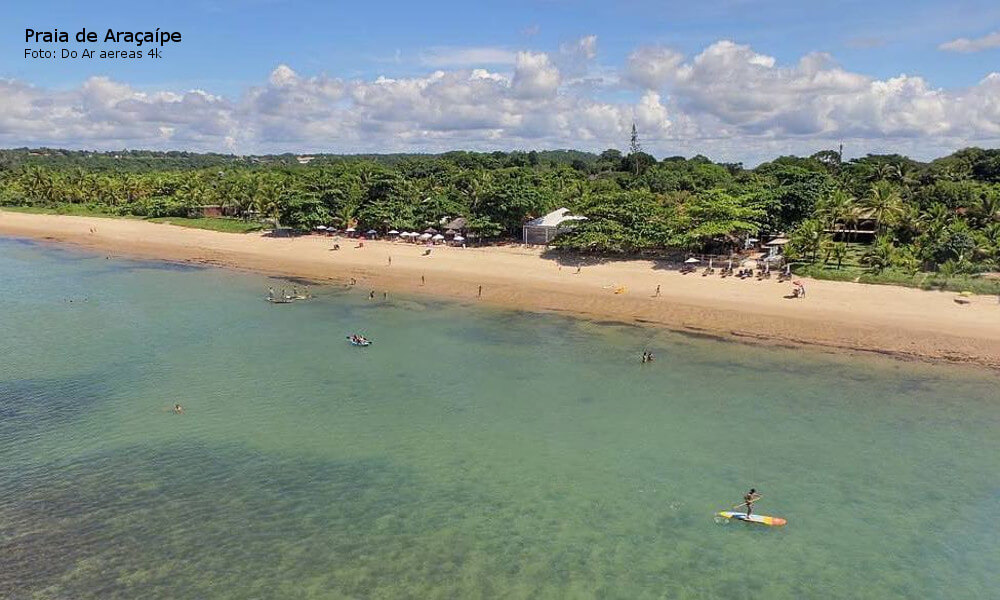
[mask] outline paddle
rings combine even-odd
[[[750,504],[754,503],[762,498],[762,495],[755,495],[757,496],[750,500]],[[742,502],[732,507],[734,509],[744,506],[748,503]]]

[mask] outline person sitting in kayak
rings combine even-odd
[[[762,496],[761,494],[757,493],[755,489],[751,488],[749,492],[744,495],[744,504],[746,507],[746,516],[750,517],[752,513],[752,509],[753,503],[759,500]]]

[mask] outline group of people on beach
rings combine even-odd
[[[652,352],[644,351],[642,355],[641,361],[642,365],[653,361],[655,357]]]

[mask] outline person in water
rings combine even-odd
[[[759,500],[762,496],[752,487],[749,492],[744,495],[744,504],[746,507],[746,513],[747,517],[750,517],[752,513],[753,503]]]
[[[176,414],[183,414],[184,410],[182,406],[179,404],[175,404],[173,408],[173,412]]]

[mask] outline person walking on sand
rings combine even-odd
[[[479,285],[478,290],[478,297],[481,298],[483,289],[482,285]]]
[[[387,300],[387,292],[383,292],[383,300]]]
[[[425,277],[423,274],[421,277],[421,285],[425,285]]]
[[[580,274],[582,267],[579,263],[578,265],[575,274]]]
[[[655,295],[655,297],[660,297],[661,293],[661,286],[659,283],[656,288]]]
[[[392,262],[392,258],[391,256],[392,255],[388,256],[388,265],[386,265],[391,267]]]

